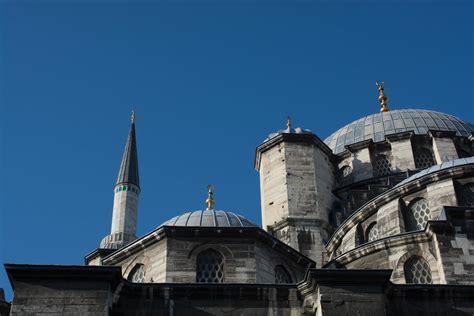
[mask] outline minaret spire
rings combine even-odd
[[[128,183],[136,185],[138,187],[140,187],[139,181],[138,160],[137,148],[136,143],[135,120],[135,113],[136,112],[132,111],[131,118],[131,124],[129,132],[127,141],[123,155],[116,184],[117,185],[124,183]]]
[[[136,239],[136,229],[138,206],[138,198],[141,190],[139,181],[138,160],[135,126],[135,112],[132,110],[131,119],[131,123],[126,144],[123,154],[116,183],[114,187],[114,199],[112,219],[111,233],[101,241],[100,248],[118,249]]]

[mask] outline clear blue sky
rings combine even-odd
[[[180,1],[172,4],[154,3],[131,4],[103,0],[101,4],[57,4],[1,3],[0,8],[1,53],[0,60],[0,163],[0,262],[21,263],[83,264],[83,256],[97,247],[110,228],[114,184],[127,134],[131,109],[137,110],[137,131],[142,193],[140,203],[138,227],[139,235],[149,232],[171,217],[186,211],[205,208],[206,184],[215,184],[216,208],[238,212],[260,224],[259,178],[253,167],[254,148],[271,132],[284,127],[287,114],[292,115],[294,125],[310,129],[323,139],[343,125],[363,116],[378,111],[376,79],[384,80],[391,108],[425,108],[449,113],[473,122],[473,5],[467,2],[420,2],[395,1],[382,5],[373,1],[332,4],[301,2],[294,4],[266,1],[259,5],[246,1],[218,4],[214,1]],[[0,272],[0,286],[12,293],[3,267]]]

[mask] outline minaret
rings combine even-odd
[[[101,241],[100,248],[118,249],[136,239],[136,229],[138,205],[138,197],[140,193],[138,162],[135,128],[135,114],[132,110],[131,124],[116,183],[114,187],[114,199],[112,219],[111,233]]]

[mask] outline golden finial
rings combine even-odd
[[[288,130],[291,130],[291,118],[289,115],[287,118],[287,126]]]
[[[387,112],[389,111],[388,106],[388,102],[387,104],[388,98],[384,92],[384,82],[382,81],[383,82],[376,81],[376,85],[378,86],[379,94],[378,100],[380,104],[381,108],[380,111],[383,112]]]
[[[210,183],[207,187],[208,189],[208,196],[206,200],[207,206],[207,210],[212,210],[215,203],[213,197],[213,187]]]
[[[134,110],[132,110],[131,117],[131,122],[134,123],[135,121],[135,114]]]

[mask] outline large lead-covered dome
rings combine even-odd
[[[244,217],[240,215],[225,211],[217,210],[199,210],[197,211],[184,213],[169,220],[162,224],[162,226],[177,226],[200,227],[255,227],[257,226]]]
[[[335,154],[341,153],[345,150],[344,146],[371,139],[375,142],[382,141],[388,135],[408,131],[412,131],[416,134],[425,134],[430,130],[453,131],[459,136],[467,136],[474,131],[474,125],[468,122],[451,115],[434,111],[414,109],[408,109],[404,110],[397,110],[369,115],[353,122],[345,126],[326,138],[324,142],[332,149]]]

